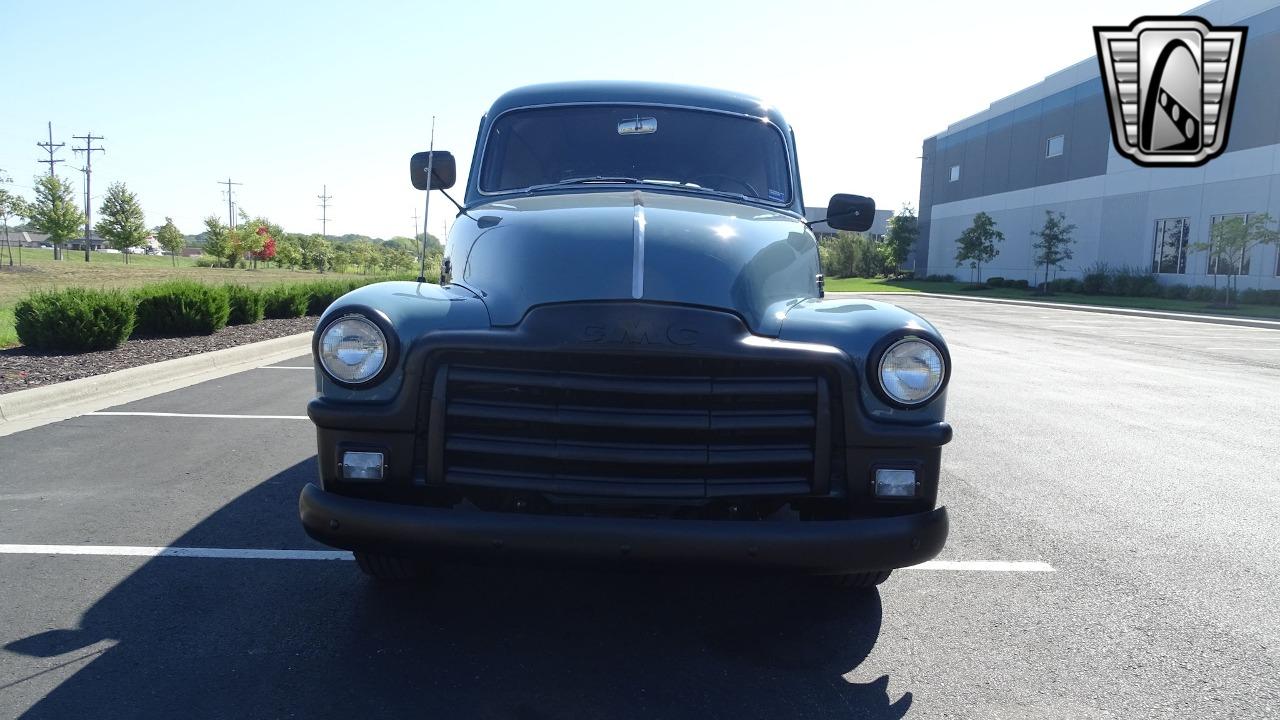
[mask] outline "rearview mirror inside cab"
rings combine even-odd
[[[456,166],[454,158],[450,152],[445,151],[418,152],[411,157],[411,180],[414,187],[419,190],[440,190],[452,188],[456,180]],[[427,174],[430,163],[432,177],[429,183]]]
[[[834,194],[828,205],[825,223],[836,230],[859,231],[867,231],[873,223],[875,215],[875,203],[873,199],[861,196],[848,194]]]

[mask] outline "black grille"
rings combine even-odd
[[[770,362],[659,357],[546,353],[521,355],[489,352],[451,356],[435,365],[434,382],[428,384],[426,471],[428,483],[569,495],[629,498],[713,498],[805,495],[825,488],[829,468],[831,428],[827,379],[796,367]]]

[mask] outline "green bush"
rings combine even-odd
[[[1280,305],[1280,290],[1262,290],[1249,288],[1239,292],[1239,302],[1243,304],[1274,305]]]
[[[1081,280],[1074,278],[1061,278],[1052,280],[1049,284],[1049,289],[1053,292],[1081,293],[1083,289],[1083,284]]]
[[[38,292],[19,302],[14,309],[15,327],[19,340],[26,346],[35,350],[57,352],[82,352],[115,348],[127,339],[134,329],[136,318],[135,303],[131,296],[123,291],[70,288],[58,291]]]
[[[220,259],[205,255],[200,255],[194,261],[194,266],[204,268],[222,267],[222,262]]]
[[[955,276],[950,274],[932,274],[925,277],[923,281],[930,282],[949,282],[947,283],[955,282]]]
[[[226,289],[228,296],[230,308],[227,325],[236,325],[253,324],[263,319],[265,311],[265,299],[260,291],[243,286],[235,285],[228,285]]]
[[[1009,280],[1005,287],[1011,287],[1017,289],[1030,289],[1030,283],[1027,279]]]
[[[361,284],[359,280],[334,280],[310,283],[305,286],[308,292],[308,301],[306,314],[319,316],[331,304],[340,297]]]
[[[1187,299],[1195,301],[1210,301],[1214,299],[1215,293],[1215,289],[1209,286],[1198,285],[1188,288]]]
[[[281,319],[302,317],[306,314],[310,298],[310,293],[305,285],[281,285],[266,290],[263,294],[265,302],[265,317],[272,319]]]
[[[1005,278],[998,276],[987,278],[986,285],[993,288],[998,288],[1003,287],[1006,283]]]
[[[1180,284],[1170,284],[1163,287],[1162,292],[1162,296],[1167,299],[1184,300],[1188,298],[1189,290],[1188,286]]]
[[[213,286],[187,281],[174,281],[143,288],[137,291],[137,324],[136,329],[139,334],[164,337],[175,337],[212,334],[226,326],[230,312],[230,303],[227,290],[220,286]]]

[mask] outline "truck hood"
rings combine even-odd
[[[532,306],[575,301],[641,301],[680,303],[729,310],[741,316],[755,334],[776,336],[788,308],[817,294],[818,255],[815,237],[798,218],[755,206],[671,192],[629,190],[572,192],[508,199],[469,208],[473,219],[460,215],[451,231],[447,251],[454,280],[481,295],[494,326],[517,325]]]

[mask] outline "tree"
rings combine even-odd
[[[34,180],[35,199],[30,205],[26,216],[36,230],[46,234],[58,250],[57,255],[61,255],[62,247],[67,240],[77,237],[86,220],[84,214],[76,202],[71,185],[55,175],[37,175]]]
[[[909,258],[915,247],[919,237],[918,220],[914,210],[910,204],[904,204],[903,208],[896,214],[888,220],[888,228],[884,239],[884,243],[888,250],[894,269],[901,267]]]
[[[1207,251],[1213,255],[1210,261],[1214,263],[1215,277],[1218,273],[1227,275],[1227,282],[1225,303],[1228,308],[1234,305],[1234,293],[1238,288],[1238,276],[1243,272],[1253,249],[1263,245],[1280,243],[1280,232],[1270,229],[1272,218],[1266,213],[1251,215],[1246,218],[1238,216],[1221,219],[1212,225],[1209,241],[1193,243],[1189,248],[1196,251]]]
[[[125,264],[128,264],[130,251],[143,244],[148,234],[143,211],[138,202],[135,193],[129,191],[123,182],[111,183],[99,212],[101,219],[94,227],[99,236],[106,240],[111,247],[124,253]]]
[[[979,212],[974,216],[971,226],[965,230],[957,241],[956,261],[958,266],[967,261],[971,269],[976,271],[974,282],[981,284],[982,280],[981,265],[992,261],[999,253],[996,243],[1005,241],[1003,233],[997,229],[995,221],[986,212]]]
[[[302,265],[303,259],[300,236],[287,232],[276,244],[276,264],[281,267],[296,268]]]
[[[157,232],[157,240],[162,249],[170,254],[174,266],[176,267],[176,254],[182,251],[185,245],[185,238],[176,226],[171,218],[166,217],[166,223]]]
[[[1037,252],[1034,259],[1037,266],[1043,266],[1045,270],[1045,278],[1040,294],[1047,294],[1049,290],[1049,279],[1050,268],[1062,270],[1062,263],[1073,257],[1071,245],[1074,241],[1072,234],[1077,225],[1066,223],[1064,213],[1046,210],[1046,220],[1040,231],[1032,231],[1031,235],[1041,239],[1032,246]]]
[[[222,224],[219,218],[215,216],[205,217],[204,223],[206,228],[205,234],[204,253],[217,259],[219,264],[224,263],[231,252],[230,232],[226,225]],[[233,260],[230,266],[234,266]]]
[[[333,251],[331,243],[319,234],[312,234],[299,239],[302,258],[302,265],[322,273],[332,267]]]
[[[0,186],[0,219],[3,223],[3,228],[5,247],[8,252],[8,263],[10,267],[14,266],[12,243],[10,242],[9,223],[12,218],[26,216],[26,202],[19,196]],[[0,184],[7,184],[13,182],[4,172],[0,170]]]

